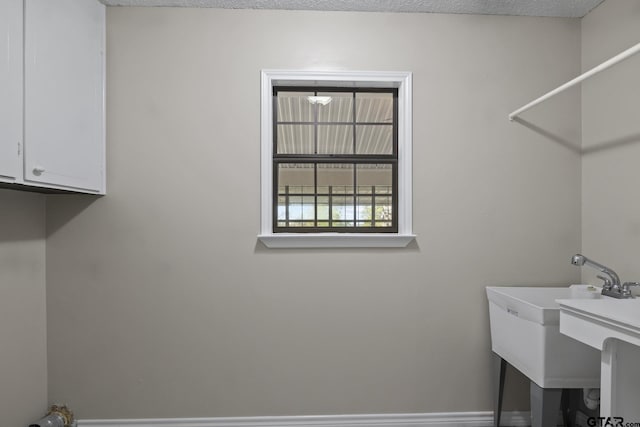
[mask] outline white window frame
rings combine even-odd
[[[412,231],[412,72],[379,72],[329,71],[261,70],[261,231],[257,238],[270,248],[325,248],[356,247],[405,247],[416,237]],[[273,233],[273,86],[329,86],[398,88],[398,195],[398,233]]]

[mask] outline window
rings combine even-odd
[[[285,87],[273,87],[274,106],[273,117],[273,165],[274,195],[273,232],[397,232],[397,134],[397,89],[358,88],[349,90],[344,88]]]
[[[411,232],[411,73],[380,73],[263,71],[262,75],[261,188],[262,211],[260,239],[269,247],[404,247],[415,237]]]

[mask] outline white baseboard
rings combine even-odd
[[[456,412],[454,413],[396,414],[338,415],[316,416],[249,417],[199,418],[140,419],[88,420],[78,420],[78,427],[493,427],[493,414],[489,412]],[[520,427],[530,426],[530,412],[504,412],[501,421],[501,426]]]

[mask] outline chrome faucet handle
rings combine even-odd
[[[630,287],[636,286],[640,286],[640,282],[626,282],[622,285],[621,290],[621,292],[623,296],[623,298],[634,298],[634,297],[631,292]]]
[[[609,278],[599,275],[596,276],[596,277],[604,281],[603,285],[603,289],[606,290],[610,290],[612,287],[612,282]]]

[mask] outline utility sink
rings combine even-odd
[[[489,305],[492,350],[542,388],[600,388],[600,352],[559,332],[560,309],[556,299],[589,298],[598,297],[597,293],[589,291],[586,285],[575,285],[571,287],[486,287]]]

